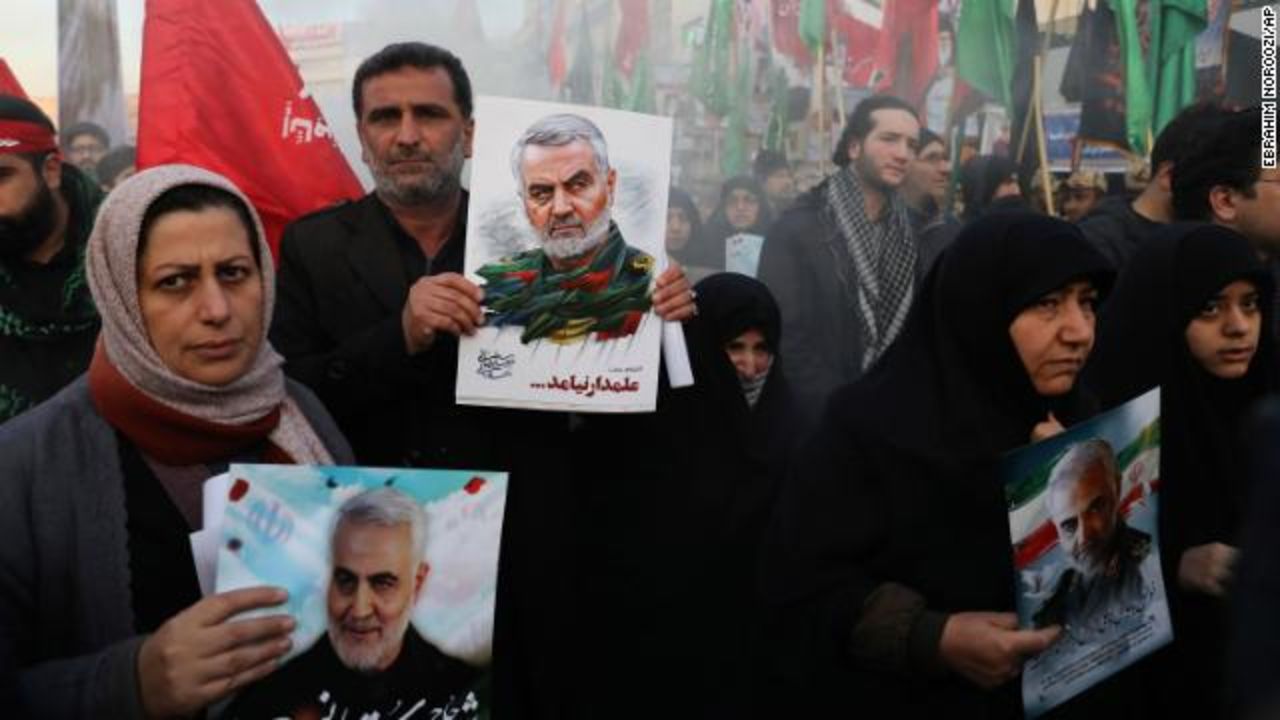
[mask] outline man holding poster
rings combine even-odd
[[[352,82],[352,97],[362,157],[375,181],[375,189],[363,198],[300,218],[287,228],[282,238],[272,345],[286,358],[285,371],[312,389],[329,409],[363,465],[503,470],[512,476],[504,524],[494,633],[493,684],[495,715],[506,706],[529,717],[562,717],[559,685],[569,683],[558,655],[570,622],[561,600],[571,580],[562,559],[571,549],[566,512],[573,500],[556,448],[568,443],[568,418],[463,406],[456,401],[459,338],[474,334],[481,325],[483,292],[461,273],[468,242],[468,209],[472,197],[460,184],[464,161],[472,155],[475,127],[471,82],[459,58],[443,48],[416,42],[390,44],[361,63]],[[675,267],[658,276],[651,301],[664,320],[681,321],[693,315],[692,296],[682,272]]]

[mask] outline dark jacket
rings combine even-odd
[[[53,395],[85,371],[92,356],[100,325],[84,274],[84,248],[104,194],[93,181],[72,165],[63,164],[61,194],[67,204],[69,213],[63,248],[46,264],[0,260],[0,423],[34,406]]]
[[[759,277],[774,295],[782,313],[783,337],[781,351],[788,361],[788,374],[801,414],[814,425],[828,396],[836,388],[861,376],[861,360],[865,348],[856,313],[856,277],[846,243],[824,199],[825,182],[801,196],[769,230],[761,255]],[[917,248],[916,282],[918,286],[939,250],[920,244]]]
[[[0,531],[5,534],[0,546],[0,699],[13,692],[19,705],[4,705],[7,717],[70,718],[98,717],[141,718],[143,713],[138,693],[137,654],[144,637],[136,631],[126,511],[126,479],[121,462],[119,435],[97,412],[84,376],[46,402],[0,428]],[[338,464],[351,463],[350,449],[314,396],[295,382],[287,390]]]
[[[1164,225],[1138,214],[1133,208],[1131,199],[1124,196],[1111,195],[1103,198],[1099,203],[1078,225],[1091,244],[1110,262],[1116,271],[1120,270],[1139,247]]]
[[[1280,613],[1275,612],[1280,603],[1280,494],[1280,445],[1274,441],[1280,434],[1280,400],[1272,399],[1260,406],[1246,433],[1249,447],[1248,478],[1251,490],[1240,539],[1241,557],[1231,590],[1232,600],[1228,640],[1229,658],[1226,692],[1234,699],[1231,716],[1243,718],[1275,718],[1280,711]]]
[[[409,357],[401,331],[401,314],[411,284],[422,276],[463,271],[468,196],[464,195],[454,233],[430,262],[374,195],[309,215],[288,226],[282,238],[275,318],[270,335],[274,346],[286,359],[285,372],[313,388],[349,437],[360,464],[506,471],[510,473],[499,567],[494,645],[494,718],[559,716],[557,674],[564,664],[551,659],[561,646],[570,557],[565,547],[571,496],[563,471],[568,418],[563,414],[461,406],[455,400],[458,344],[455,336],[441,333],[429,351]]]

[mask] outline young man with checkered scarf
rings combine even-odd
[[[899,191],[916,156],[920,125],[915,108],[899,98],[879,94],[861,101],[850,117],[832,157],[838,170],[798,199],[768,232],[761,259],[760,278],[770,287],[783,313],[782,353],[788,360],[788,373],[806,416],[816,420],[831,390],[858,378],[879,359],[900,331],[911,304],[915,284],[921,280],[934,253],[920,247],[910,228],[907,206]]]

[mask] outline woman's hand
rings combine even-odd
[[[1034,426],[1031,433],[1031,441],[1034,443],[1062,433],[1064,429],[1060,422],[1055,418],[1052,412],[1049,412],[1047,418]]]
[[[1018,630],[1017,617],[1012,613],[974,612],[961,612],[950,615],[944,626],[939,646],[939,656],[945,666],[983,688],[994,688],[1018,676],[1025,661],[1043,651],[1056,640],[1061,631],[1058,626],[1037,630]]]
[[[147,718],[162,718],[190,715],[270,673],[291,646],[289,635],[296,622],[286,614],[230,621],[230,617],[245,611],[279,605],[287,599],[287,593],[279,588],[256,587],[210,595],[171,618],[143,642],[138,655],[138,670],[142,705]]]
[[[1235,563],[1238,555],[1237,549],[1224,543],[1214,542],[1189,548],[1183,552],[1179,561],[1178,574],[1179,585],[1186,590],[1205,594],[1216,597],[1224,597],[1233,576]]]

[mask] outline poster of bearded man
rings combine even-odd
[[[666,266],[664,240],[672,138],[671,119],[600,108],[483,97],[476,102],[476,140],[472,163],[464,271],[483,291],[484,324],[474,335],[462,338],[459,349],[457,400],[465,404],[581,411],[638,412],[654,409],[661,327],[650,300],[655,279]]]

